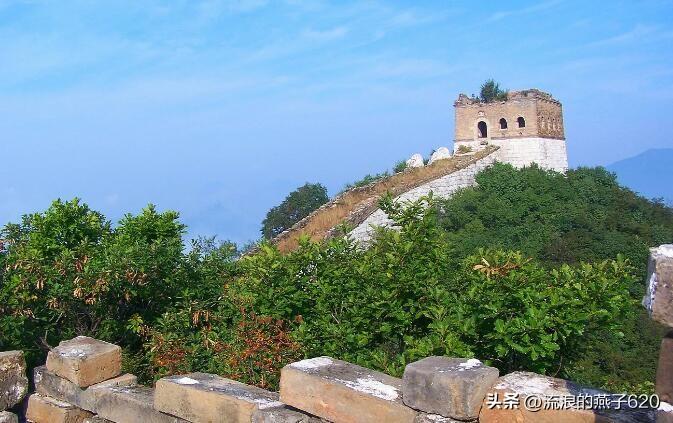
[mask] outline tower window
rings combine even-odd
[[[482,121],[479,121],[477,126],[478,132],[478,137],[481,138],[487,138],[488,134],[487,133],[487,126],[486,122]]]
[[[505,118],[501,118],[499,121],[500,125],[500,129],[507,129],[507,122]]]
[[[526,126],[525,119],[522,117],[518,117],[517,119],[518,127],[521,128],[525,127]]]

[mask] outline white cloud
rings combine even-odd
[[[343,26],[339,26],[330,29],[324,30],[320,30],[308,29],[303,31],[303,36],[310,39],[320,41],[328,41],[343,38],[349,31],[348,27]]]
[[[514,9],[496,12],[486,19],[486,22],[493,22],[498,21],[514,16],[518,16],[542,11],[547,10],[561,3],[561,0],[551,0],[543,2],[534,5],[519,9]]]

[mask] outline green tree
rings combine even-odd
[[[481,101],[487,103],[495,101],[503,101],[507,99],[507,91],[500,88],[499,84],[492,79],[489,79],[481,85],[480,92],[480,97],[479,97]]]
[[[152,205],[136,216],[126,215],[115,229],[102,215],[76,199],[67,202],[57,200],[44,212],[24,216],[20,224],[9,224],[2,230],[4,275],[0,284],[0,349],[25,349],[32,364],[43,356],[47,349],[62,340],[78,335],[89,335],[139,349],[140,341],[128,327],[132,321],[150,323],[164,312],[166,306],[175,300],[186,280],[183,259],[182,235],[185,227],[177,221],[177,212],[158,213]]]
[[[289,228],[319,207],[329,201],[327,190],[322,184],[316,183],[315,184],[307,183],[289,194],[281,204],[270,209],[262,223],[262,227],[261,231],[264,238],[269,239],[273,238]]]

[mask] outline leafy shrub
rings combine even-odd
[[[25,216],[20,224],[9,224],[2,230],[4,272],[0,287],[0,351],[8,347],[25,349],[31,364],[43,357],[48,348],[60,340],[79,335],[86,335],[137,347],[139,340],[127,328],[128,321],[134,316],[145,321],[151,321],[160,315],[178,294],[183,278],[182,254],[184,226],[177,222],[177,214],[173,212],[158,213],[153,206],[146,207],[139,216],[125,215],[114,230],[103,215],[76,200],[65,202],[55,201],[47,211]]]
[[[394,166],[393,171],[394,173],[398,173],[402,172],[407,169],[407,164],[405,160],[401,160],[397,162],[396,162]]]
[[[374,174],[366,174],[363,178],[352,183],[346,184],[346,186],[342,189],[342,193],[351,189],[365,186],[390,176],[389,171],[383,171],[385,172]]]
[[[479,97],[481,101],[487,103],[495,101],[503,101],[507,100],[508,95],[507,91],[500,88],[499,84],[492,79],[489,79],[481,85],[480,92],[480,97]]]

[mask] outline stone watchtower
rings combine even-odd
[[[561,103],[549,94],[536,89],[509,92],[505,101],[482,102],[478,99],[461,94],[455,102],[455,131],[454,152],[459,153],[480,150],[489,145],[496,145],[500,147],[497,153],[499,161],[521,167],[536,163],[544,168],[564,172],[568,168],[562,109]]]

